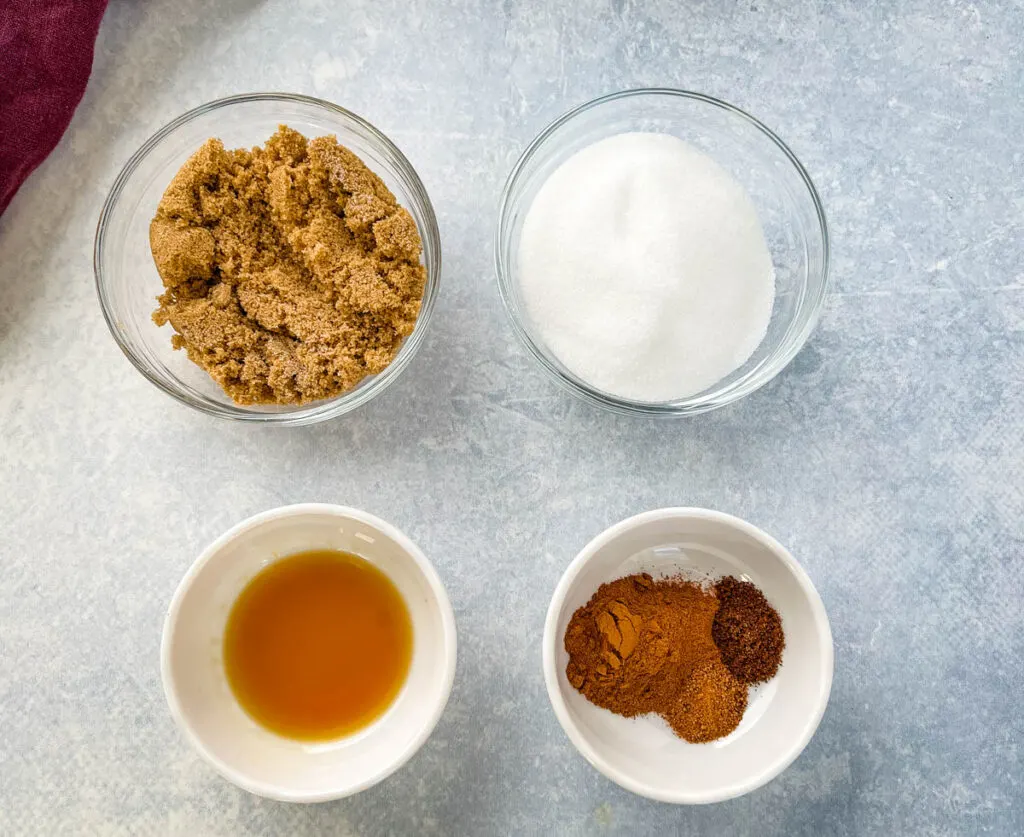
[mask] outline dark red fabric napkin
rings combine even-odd
[[[0,215],[4,211],[23,181],[50,153],[63,135],[84,92],[91,71],[96,35],[108,0],[0,0]]]

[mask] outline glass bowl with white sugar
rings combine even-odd
[[[828,284],[829,242],[823,207],[809,175],[788,147],[766,126],[736,107],[705,95],[670,89],[640,89],[608,95],[569,112],[547,127],[527,148],[509,176],[501,199],[495,251],[499,289],[518,337],[555,380],[586,401],[620,412],[692,416],[733,402],[771,381],[801,350],[819,320]]]

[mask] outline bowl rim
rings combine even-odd
[[[247,518],[233,526],[203,549],[179,582],[168,606],[162,629],[160,652],[160,674],[164,693],[172,718],[194,750],[223,777],[240,788],[259,796],[283,802],[316,803],[346,798],[379,783],[405,765],[429,738],[446,708],[454,683],[457,658],[457,633],[454,612],[445,588],[435,568],[423,552],[400,530],[375,515],[347,506],[322,503],[301,503],[270,509]],[[279,786],[252,780],[214,755],[190,723],[179,701],[171,660],[171,654],[182,603],[200,572],[225,546],[243,534],[274,521],[309,514],[322,515],[357,520],[382,532],[396,542],[412,560],[427,581],[441,616],[445,665],[441,690],[432,713],[414,738],[386,767],[349,786],[315,793],[283,790]]]
[[[667,87],[642,87],[618,91],[595,98],[565,112],[547,125],[526,147],[508,175],[499,200],[498,217],[493,240],[493,256],[500,296],[516,337],[547,373],[562,389],[589,403],[620,414],[666,417],[694,416],[732,404],[766,385],[785,369],[804,346],[821,318],[831,279],[831,247],[826,216],[820,196],[807,170],[786,143],[760,120],[738,107],[712,96],[684,89]],[[646,96],[667,96],[691,100],[718,108],[743,119],[776,145],[797,171],[814,205],[822,244],[821,286],[808,299],[809,316],[787,350],[780,355],[770,372],[761,378],[755,375],[736,383],[721,393],[702,394],[672,401],[648,402],[617,397],[594,387],[568,370],[559,367],[536,342],[524,325],[513,299],[512,284],[516,279],[505,271],[502,256],[505,233],[511,211],[511,197],[527,166],[541,146],[558,130],[584,112],[618,100]]]
[[[133,365],[150,383],[179,402],[206,414],[229,420],[286,426],[307,425],[345,414],[365,404],[389,386],[407,366],[421,345],[439,294],[442,271],[442,253],[439,227],[435,211],[423,182],[409,160],[391,139],[363,117],[329,101],[301,94],[281,92],[251,92],[223,97],[192,108],[157,130],[135,151],[121,169],[105,199],[97,222],[93,246],[93,268],[94,282],[105,322],[118,347]],[[365,132],[393,158],[420,206],[426,229],[418,229],[423,240],[423,262],[427,277],[423,298],[413,331],[404,341],[396,356],[386,368],[368,383],[328,400],[277,412],[258,412],[242,405],[218,403],[195,399],[171,386],[154,374],[121,335],[117,316],[110,303],[105,285],[102,250],[109,221],[125,188],[144,159],[168,137],[184,125],[196,118],[217,110],[251,102],[291,102],[324,110],[352,123]],[[435,255],[435,268],[430,271],[426,257],[428,246]]]
[[[708,804],[736,798],[763,786],[783,772],[800,755],[816,732],[828,704],[834,674],[834,645],[828,617],[821,599],[808,574],[782,544],[754,525],[730,514],[698,507],[668,507],[640,513],[611,526],[592,539],[577,555],[567,568],[556,586],[546,615],[543,635],[542,664],[547,693],[557,719],[572,743],[588,762],[609,779],[627,790],[650,799],[677,804]],[[824,678],[819,687],[818,701],[814,714],[809,717],[802,733],[776,761],[752,779],[703,793],[664,791],[634,779],[600,756],[571,717],[561,692],[556,661],[557,631],[559,618],[569,588],[597,551],[624,533],[652,522],[667,519],[712,521],[726,525],[760,542],[790,571],[809,602],[817,631],[822,640],[821,664]]]

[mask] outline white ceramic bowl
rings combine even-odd
[[[795,760],[813,736],[827,705],[833,674],[833,642],[825,609],[809,577],[783,546],[753,525],[719,512],[693,508],[670,508],[640,514],[606,530],[583,549],[565,572],[556,589],[548,611],[543,640],[543,666],[548,693],[558,720],[577,749],[603,774],[629,791],[660,801],[689,804],[717,802],[745,794],[767,783]],[[751,691],[749,706],[739,727],[730,736],[708,744],[689,744],[676,737],[661,718],[651,715],[629,720],[592,705],[570,685],[564,673],[568,659],[562,640],[573,611],[585,604],[602,583],[645,570],[657,577],[681,572],[713,577],[730,575],[749,580],[759,587],[781,616],[787,644],[775,679]]]
[[[240,523],[210,545],[193,564],[174,594],[164,625],[161,653],[162,680],[172,715],[196,750],[227,779],[251,793],[283,801],[314,802],[346,797],[374,785],[402,766],[428,738],[448,701],[456,667],[456,631],[453,611],[440,579],[425,555],[396,528],[365,512],[335,505],[305,504],[272,509]],[[410,610],[414,633],[411,667],[403,690],[384,714],[368,727],[338,741],[310,743],[286,739],[266,730],[248,716],[234,698],[225,676],[222,655],[223,635],[230,608],[244,587],[261,569],[278,558],[310,549],[337,549],[357,554],[374,564],[394,582]]]

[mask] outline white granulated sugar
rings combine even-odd
[[[651,133],[625,133],[596,142],[567,159],[542,185],[525,218],[519,252],[519,279],[527,313],[551,351],[568,369],[594,387],[617,397],[646,402],[671,401],[699,393],[739,368],[754,352],[767,331],[774,299],[774,268],[756,210],[743,187],[711,158],[677,137]]]

